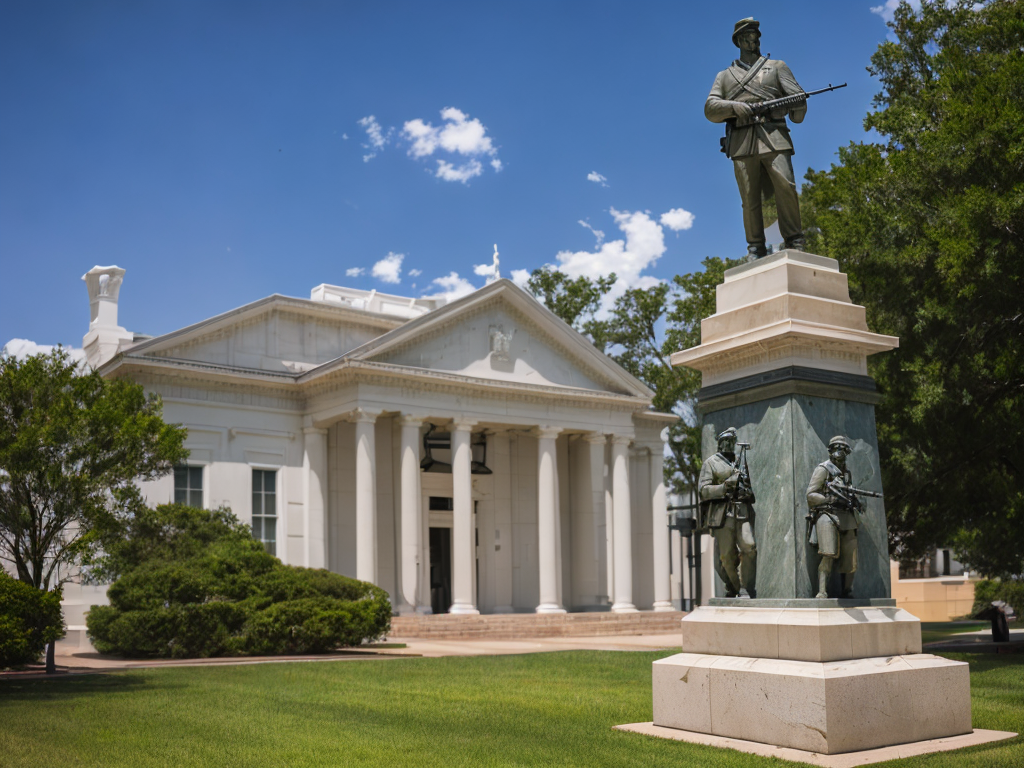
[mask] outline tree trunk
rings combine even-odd
[[[55,640],[47,644],[46,653],[45,672],[48,674],[52,674],[56,672],[55,655]]]

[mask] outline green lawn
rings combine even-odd
[[[570,766],[783,766],[789,764],[734,752],[612,731],[611,725],[651,719],[650,664],[669,653],[577,652],[470,658],[372,660],[223,667],[171,668],[45,680],[0,681],[0,767],[100,766],[104,768],[160,766],[187,768],[194,766],[482,766],[547,765]],[[981,728],[1021,731],[1024,726],[1024,655],[950,656],[971,662],[974,725]],[[1024,765],[1024,738],[1000,744],[887,764],[891,765],[994,768]]]
[[[991,621],[952,621],[950,622],[922,622],[921,627],[923,644],[951,639],[957,634],[987,630],[991,631]],[[1018,628],[1017,623],[1011,623],[1010,628],[1014,629]]]

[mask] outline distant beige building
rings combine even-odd
[[[448,611],[456,613],[671,610],[669,547],[662,476],[664,428],[676,417],[651,411],[652,392],[514,283],[502,279],[450,304],[436,298],[414,299],[320,284],[307,300],[274,295],[155,338],[135,336],[118,325],[117,302],[124,269],[96,267],[86,275],[93,319],[84,341],[89,362],[109,378],[128,377],[163,397],[165,419],[188,427],[189,464],[144,488],[151,504],[175,501],[229,508],[285,563],[331,570],[375,583],[388,591],[399,613]],[[83,622],[69,592],[68,623]],[[99,597],[81,594],[80,610]]]

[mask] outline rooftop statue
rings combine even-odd
[[[726,69],[718,73],[705,104],[705,116],[712,122],[725,123],[726,130],[721,149],[733,162],[742,203],[744,225],[749,259],[761,258],[767,254],[762,213],[762,197],[774,193],[779,217],[779,227],[787,248],[803,250],[805,243],[791,158],[794,151],[786,118],[801,123],[806,115],[808,96],[846,86],[845,84],[808,93],[803,91],[785,62],[761,55],[759,21],[746,17],[735,24],[732,41],[740,50],[740,56]]]

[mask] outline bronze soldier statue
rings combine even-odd
[[[785,97],[805,94],[785,62],[761,56],[759,22],[752,18],[745,18],[735,24],[732,41],[740,50],[740,56],[729,68],[718,73],[705,104],[705,115],[711,122],[726,123],[726,137],[723,141],[723,151],[732,159],[742,202],[743,218],[749,258],[759,258],[767,255],[762,213],[762,196],[774,192],[779,218],[779,227],[787,248],[803,250],[805,245],[801,222],[797,191],[791,159],[794,150],[786,120],[787,114],[794,123],[802,122],[806,113],[806,97],[776,108],[762,115],[750,105]]]
[[[827,587],[834,561],[838,560],[842,583],[841,597],[851,597],[853,582],[857,567],[857,554],[858,504],[852,488],[852,477],[846,466],[846,457],[852,451],[846,437],[836,436],[829,441],[828,449],[830,458],[817,466],[813,472],[806,494],[810,512],[809,516],[808,537],[810,543],[817,546],[821,558],[818,568],[818,598],[828,598]]]
[[[751,597],[754,593],[754,583],[756,572],[756,546],[754,534],[754,498],[745,461],[736,459],[737,431],[731,427],[718,434],[718,452],[703,462],[698,482],[698,491],[701,504],[701,527],[710,529],[718,545],[720,560],[728,597]],[[740,444],[744,449],[750,446]]]

